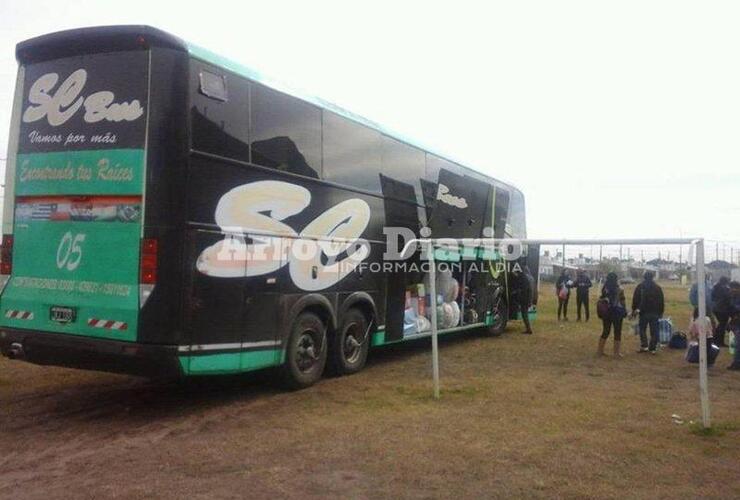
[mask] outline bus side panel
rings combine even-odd
[[[187,117],[187,54],[171,49],[153,48],[151,52],[151,107],[147,143],[147,177],[146,182],[143,237],[156,239],[158,246],[158,259],[157,282],[151,294],[141,308],[138,341],[144,343],[173,344],[184,345],[190,341],[184,337],[183,320],[183,272],[184,224],[186,209],[185,191],[187,171],[187,129],[185,125]]]
[[[292,256],[292,248],[304,235],[331,239],[333,228],[356,223],[359,237],[374,241],[362,263],[369,266],[371,259],[382,265],[383,247],[380,242],[384,217],[383,203],[380,197],[357,193],[317,181],[223,159],[217,159],[194,153],[191,159],[188,185],[189,219],[188,272],[193,284],[191,292],[192,309],[189,323],[193,346],[222,345],[227,349],[239,348],[243,352],[274,352],[273,364],[280,364],[285,343],[290,332],[291,313],[299,300],[310,294],[325,298],[324,302],[336,316],[338,293],[364,291],[379,300],[383,286],[383,274],[358,265],[344,270],[322,258],[309,264]],[[246,245],[265,240],[265,232],[285,236],[272,238],[270,247],[262,257],[252,250],[240,255]],[[256,365],[245,364],[243,359],[238,369],[244,371],[264,366],[270,354],[253,355]],[[237,370],[236,355],[228,358],[220,352],[223,371]],[[197,354],[191,352],[190,363],[198,356],[205,356],[204,350],[218,351],[217,347],[202,347]],[[348,257],[341,253],[337,258],[341,261]]]

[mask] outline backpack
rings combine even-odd
[[[613,300],[609,298],[608,291],[605,296],[597,301],[597,314],[599,318],[603,320],[608,319],[621,319],[627,316],[627,312],[620,300],[621,289],[618,288],[614,295]]]

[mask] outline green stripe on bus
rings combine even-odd
[[[463,246],[462,249],[462,258],[465,260],[476,259],[478,252],[478,248],[469,246]]]
[[[179,356],[180,365],[185,375],[191,375],[222,374],[246,372],[278,365],[282,359],[282,351],[277,349],[267,350],[211,354],[194,356]]]
[[[143,189],[144,149],[109,149],[105,150],[71,151],[46,153],[18,154],[16,164],[16,195],[61,195],[65,194],[84,195],[132,195],[141,194]]]
[[[385,331],[383,330],[379,330],[375,332],[374,332],[371,340],[371,344],[372,346],[376,346],[383,345],[385,342]]]

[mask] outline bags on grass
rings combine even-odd
[[[699,343],[695,342],[691,342],[686,352],[686,361],[690,363],[699,363]],[[707,341],[708,345],[707,354],[708,354],[707,363],[709,366],[713,365],[719,353],[720,349],[714,344]]]
[[[658,320],[658,324],[659,342],[662,344],[668,344],[673,334],[672,322],[670,318],[662,318]]]
[[[677,330],[671,337],[668,343],[669,348],[678,349],[683,349],[687,348],[687,338],[685,334]]]

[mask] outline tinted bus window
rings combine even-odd
[[[323,175],[326,180],[366,190],[381,193],[379,173],[381,169],[381,137],[380,133],[339,116],[330,112],[324,112],[323,119]]]
[[[247,80],[193,59],[191,65],[190,84],[191,94],[192,148],[197,150],[249,162],[249,92]],[[214,92],[213,83],[219,81],[219,92]]]
[[[464,173],[458,165],[452,162],[443,159],[431,154],[426,154],[426,179],[433,183],[437,183],[440,170],[444,169],[456,174],[461,175]]]
[[[293,173],[316,178],[320,178],[321,166],[321,111],[310,104],[255,83],[252,88],[251,109],[252,162],[261,165]]]
[[[496,187],[495,192],[494,221],[494,238],[503,238],[506,233],[506,228],[509,211],[509,207],[510,195],[508,191],[500,187]]]
[[[507,235],[516,238],[522,239],[526,238],[525,204],[525,200],[523,194],[517,190],[513,190],[509,206],[509,223],[507,227]]]
[[[382,141],[382,173],[386,176],[393,179],[413,186],[414,192],[414,196],[409,201],[415,202],[421,205],[424,204],[421,185],[421,179],[425,177],[425,153],[422,151],[391,138],[383,136]]]

